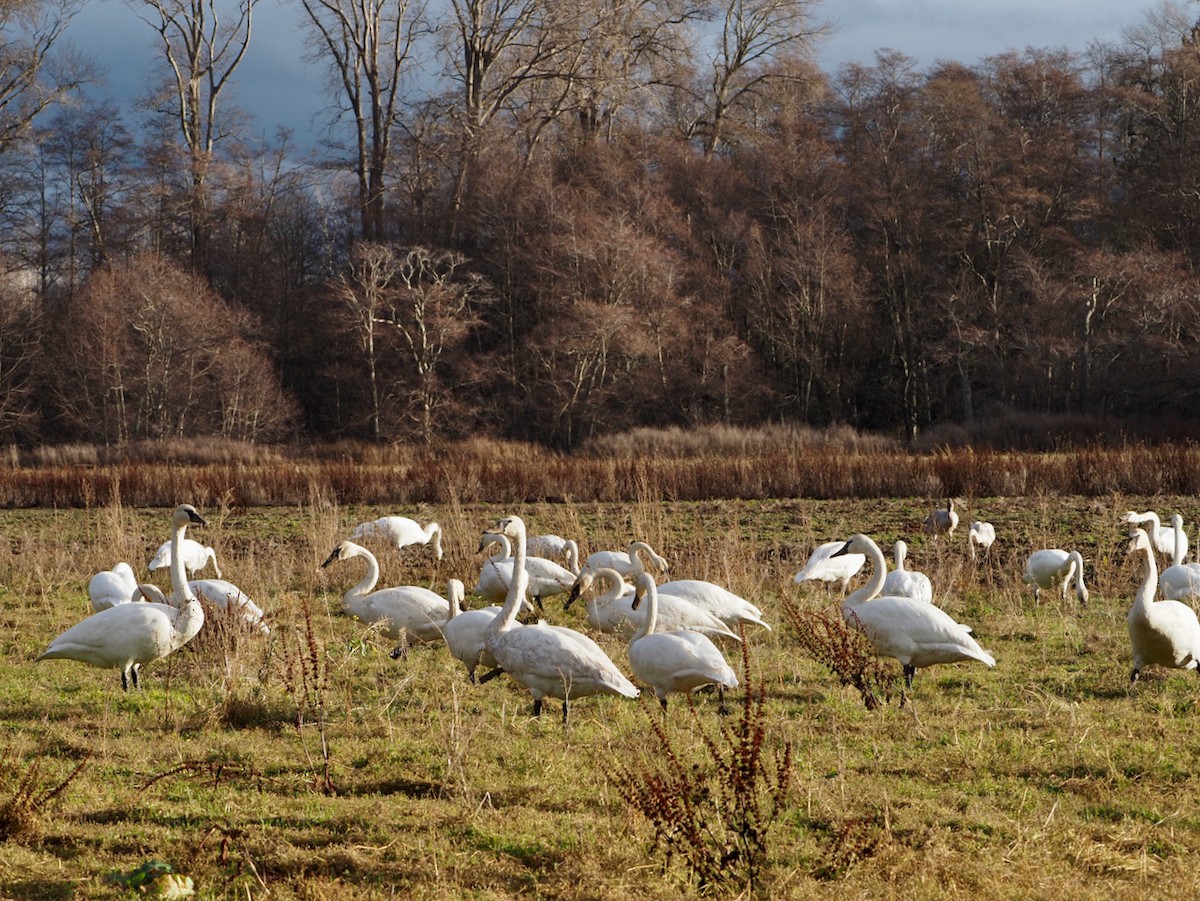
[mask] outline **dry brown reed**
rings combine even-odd
[[[20,764],[20,757],[15,754],[0,755],[0,786],[7,789],[7,796],[0,804],[0,843],[12,840],[28,839],[38,834],[41,818],[53,801],[57,799],[85,768],[91,756],[89,751],[63,779],[53,786],[42,771],[44,757],[37,756],[23,769]]]

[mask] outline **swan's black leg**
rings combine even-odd
[[[132,683],[134,688],[140,690],[140,664],[134,664],[131,668]]]
[[[535,717],[540,717],[542,708],[542,698],[535,698],[533,705],[533,713]]]
[[[915,675],[915,667],[910,664],[905,664],[903,667],[904,678],[906,687],[910,689]]]
[[[566,727],[568,723],[569,707],[569,701],[564,698],[563,705],[563,714],[562,718],[563,726]]]
[[[129,688],[128,681],[127,671],[124,669],[122,669],[121,674],[121,682],[123,691],[127,692]]]
[[[659,699],[662,712],[665,717],[667,710],[668,706],[668,702],[666,696]]]
[[[727,715],[729,711],[725,701],[725,690],[724,686],[718,686],[717,690],[719,702],[718,711],[718,715]]]
[[[504,672],[502,668],[497,667],[484,674],[479,680],[479,684],[483,684],[497,677]]]

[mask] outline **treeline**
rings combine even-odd
[[[939,444],[979,439],[1028,447],[1033,419],[1087,432],[1124,427],[1140,437],[1180,437],[1200,397],[1198,258],[1200,251],[1200,44],[1188,18],[1164,5],[1120,45],[1093,45],[1085,55],[1035,49],[921,69],[910,58],[882,51],[873,65],[824,74],[803,60],[816,35],[812,4],[775,0],[689,7],[685,4],[483,4],[446,0],[421,20],[404,4],[378,6],[379,26],[412,39],[330,132],[330,145],[302,157],[287,139],[249,143],[233,118],[171,102],[171,80],[145,109],[125,110],[78,100],[79,78],[56,81],[58,106],[0,108],[0,237],[8,272],[0,288],[0,443],[28,446],[77,442],[101,445],[211,436],[250,442],[361,440],[419,442],[494,437],[565,448],[635,427],[832,423]],[[420,38],[443,68],[420,92],[402,89]],[[339,6],[299,0],[316,36],[338,38],[322,11]],[[14,67],[25,32],[5,17],[2,64]],[[326,64],[348,79],[358,72],[330,49]],[[146,3],[183,17],[187,5]],[[222,140],[198,140],[197,121]]]

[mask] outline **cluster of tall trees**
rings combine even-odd
[[[571,446],[597,433],[637,426],[778,421],[841,422],[913,437],[937,422],[972,423],[1004,411],[1170,417],[1193,410],[1200,395],[1200,35],[1185,7],[1161,4],[1118,45],[1092,44],[1086,53],[1031,49],[925,67],[894,51],[829,74],[810,62],[822,29],[813,0],[294,0],[309,33],[311,61],[329,72],[334,115],[321,148],[300,151],[287,134],[260,141],[234,105],[239,63],[254,51],[254,0],[126,0],[160,39],[162,81],[129,109],[85,100],[81,87],[98,80],[85,58],[61,44],[61,30],[82,0],[26,0],[0,6],[0,442],[115,442],[215,434],[252,442],[303,439],[431,440],[479,433]]]

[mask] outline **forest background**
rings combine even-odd
[[[75,444],[109,447],[205,436],[257,443],[506,439],[568,449],[632,428],[842,424],[927,448],[965,443],[1038,449],[1073,441],[1191,439],[1199,387],[1197,257],[1200,252],[1200,39],[1186,8],[1163,3],[1117,44],[1092,44],[1084,54],[1032,49],[925,68],[895,52],[827,74],[811,61],[825,26],[808,0],[627,0],[565,4],[543,0],[295,0],[309,28],[311,61],[329,75],[332,123],[321,148],[302,154],[284,133],[262,142],[226,97],[252,42],[254,0],[128,0],[161,39],[161,77],[131,109],[86,102],[84,88],[98,79],[92,63],[59,40],[79,0],[27,0],[0,4],[0,442],[15,448]]]

